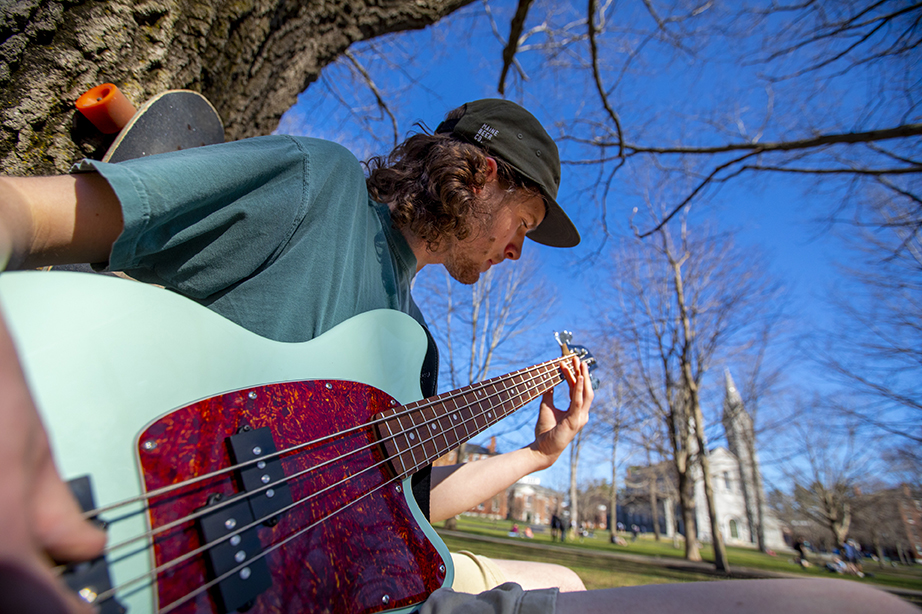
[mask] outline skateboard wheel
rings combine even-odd
[[[76,103],[77,109],[101,131],[105,134],[117,133],[129,122],[136,112],[135,108],[114,84],[106,83],[97,86],[89,90],[79,97]]]

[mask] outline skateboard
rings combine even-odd
[[[152,97],[137,111],[115,85],[107,83],[93,88],[81,96],[77,102],[79,121],[86,125],[91,124],[100,148],[108,147],[101,161],[114,163],[155,154],[224,142],[225,137],[223,124],[217,112],[208,100],[199,93],[187,90],[169,90]],[[56,270],[93,272],[89,264],[57,265]]]
[[[103,158],[102,162],[117,162],[145,156],[224,142],[224,130],[222,121],[211,103],[199,93],[187,90],[169,90],[152,97],[137,111],[114,84],[103,84],[88,91],[77,100],[77,107],[83,117],[90,121],[101,134],[115,135]]]
[[[217,112],[208,100],[199,93],[187,90],[169,90],[158,95],[146,102],[134,115],[121,131],[102,159],[103,162],[117,162],[145,156],[224,142],[225,137],[223,124]]]

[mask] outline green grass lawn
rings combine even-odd
[[[578,551],[549,551],[527,547],[529,543],[551,543],[550,530],[536,531],[533,539],[507,537],[513,522],[504,520],[493,521],[463,516],[458,521],[458,531],[502,539],[501,544],[443,535],[444,540],[451,550],[468,550],[491,557],[559,563],[575,570],[589,589],[646,584],[720,579],[713,574],[668,567],[669,558],[680,562],[684,557],[684,546],[680,541],[679,548],[675,548],[671,539],[654,540],[650,533],[632,543],[630,534],[626,534],[627,546],[617,546],[609,543],[609,531],[598,531],[591,537],[566,541],[565,545]],[[752,549],[729,547],[727,551],[731,569],[735,566],[771,572],[779,572],[809,577],[836,577],[822,568],[822,564],[804,570],[794,563],[792,554],[782,553],[771,556]],[[836,576],[871,584],[922,591],[922,566],[879,567],[877,563],[868,560],[864,567],[867,577]],[[605,553],[636,555],[648,558],[649,562],[606,557]],[[700,550],[705,561],[713,561],[713,551],[708,546]]]

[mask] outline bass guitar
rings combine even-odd
[[[408,315],[383,309],[358,315],[307,343],[283,343],[265,339],[172,292],[130,281],[80,273],[17,272],[0,274],[0,305],[15,342],[29,386],[46,426],[59,470],[71,483],[88,516],[104,522],[109,538],[105,554],[97,560],[66,568],[63,579],[104,614],[123,612],[217,613],[246,610],[257,613],[414,611],[435,589],[452,584],[449,552],[417,506],[411,491],[411,475],[561,382],[561,358],[423,400],[418,376],[428,347],[425,331]]]

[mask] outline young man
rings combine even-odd
[[[75,262],[105,263],[142,281],[160,284],[196,300],[255,333],[281,341],[306,341],[359,313],[378,308],[398,309],[425,323],[410,293],[410,280],[424,266],[441,263],[461,283],[473,283],[491,266],[520,257],[526,235],[551,245],[572,246],[580,240],[577,231],[555,200],[561,175],[555,144],[532,115],[508,100],[475,101],[451,113],[434,134],[415,134],[385,158],[372,160],[368,181],[358,161],[342,147],[324,141],[277,136],[191,150],[112,165],[85,161],[76,175],[35,179],[8,179],[3,185],[1,222],[10,248],[12,269]],[[437,468],[417,481],[432,488],[417,497],[433,523],[459,514],[534,471],[550,466],[585,423],[593,395],[585,367],[573,361],[570,375],[570,409],[557,411],[550,393],[543,400],[533,445],[491,459],[450,468]],[[530,587],[561,585],[571,589],[583,588],[579,577],[564,568],[462,557],[458,563],[460,588],[479,592],[511,577]]]
[[[139,279],[171,287],[265,337],[289,341],[308,340],[358,312],[381,307],[400,309],[422,320],[408,289],[411,278],[423,265],[442,264],[460,281],[471,284],[489,267],[520,256],[526,237],[564,248],[578,243],[579,235],[556,201],[559,171],[556,147],[539,123],[521,107],[505,101],[477,101],[450,115],[433,135],[415,135],[384,160],[373,161],[367,184],[358,162],[339,146],[312,140],[270,137],[113,165],[85,163],[82,175],[0,181],[0,253],[9,254],[14,269],[69,262],[104,262]],[[83,522],[54,467],[46,436],[23,379],[8,332],[0,325],[0,501],[0,611],[87,612],[87,606],[58,587],[46,559],[75,560],[90,558],[102,549],[105,535]],[[547,589],[524,592],[519,584],[509,583],[474,596],[441,588],[423,606],[424,613],[534,612],[705,611],[772,605],[791,611],[816,611],[817,599],[838,613],[882,600],[898,610],[902,602],[861,587],[829,587],[821,582],[756,582],[569,592]],[[574,360],[569,373],[570,403],[566,412],[554,408],[552,394],[541,402],[534,443],[520,450],[457,468],[432,471],[429,516],[434,522],[464,511],[532,471],[551,465],[586,422],[593,396],[585,366]],[[483,573],[499,582],[510,576],[529,588],[559,584],[565,570],[551,566],[551,583],[541,576],[543,569],[509,563]]]

